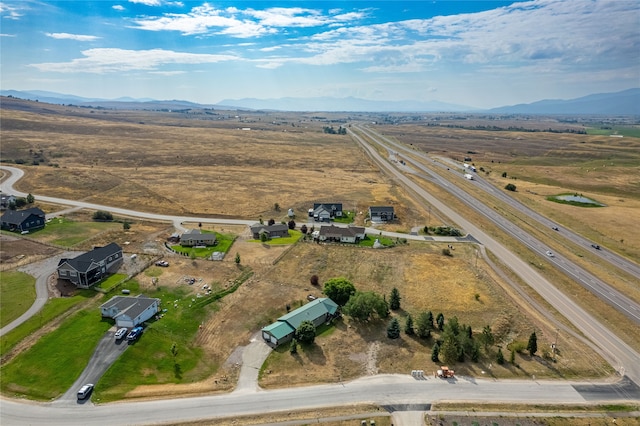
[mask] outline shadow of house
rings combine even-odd
[[[281,317],[275,322],[268,326],[262,328],[262,337],[266,342],[274,347],[292,340],[297,329],[303,321],[310,321],[317,327],[322,324],[331,320],[339,315],[339,306],[329,298],[319,298]]]
[[[250,227],[253,239],[260,240],[262,234],[267,234],[267,239],[283,237],[289,237],[289,227],[285,224],[279,224],[269,225],[259,224],[255,224]]]
[[[202,231],[198,229],[193,229],[182,234],[180,238],[180,245],[184,247],[203,246],[212,246],[216,244],[217,239],[215,233],[202,233]]]
[[[115,296],[100,306],[102,317],[107,318],[111,318],[115,320],[117,327],[121,327],[132,328],[141,324],[156,315],[160,310],[160,299],[141,296],[136,297],[122,296]]]
[[[27,232],[45,227],[46,220],[45,213],[40,208],[34,207],[29,209],[19,210],[8,210],[0,217],[1,227],[2,228],[10,231]]]
[[[70,281],[78,288],[89,288],[98,282],[107,275],[116,272],[123,262],[123,255],[122,248],[115,242],[103,247],[97,247],[92,250],[73,259],[64,258],[60,260],[57,268],[58,278]]]

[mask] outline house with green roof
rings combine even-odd
[[[329,298],[318,298],[303,306],[280,317],[277,321],[262,329],[262,336],[265,341],[271,345],[276,346],[289,341],[293,339],[296,330],[303,321],[307,320],[312,322],[316,327],[331,320],[339,315],[339,306]]]

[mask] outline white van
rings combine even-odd
[[[87,398],[91,393],[95,385],[91,384],[84,384],[80,389],[77,394],[77,399],[79,400],[83,400]]]

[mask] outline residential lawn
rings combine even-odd
[[[341,217],[337,217],[333,219],[333,222],[340,223],[344,223],[346,224],[353,223],[354,219],[354,212],[348,211],[343,211],[343,216]]]
[[[233,234],[222,234],[216,232],[216,246],[207,246],[206,248],[184,247],[178,244],[170,247],[176,252],[188,256],[194,256],[197,258],[208,258],[215,252],[220,252],[227,253],[237,237]],[[213,231],[202,230],[203,233],[210,233]]]
[[[262,243],[270,245],[287,245],[292,244],[298,241],[302,236],[302,232],[295,230],[289,229],[289,237],[284,237],[274,238],[270,240],[263,242],[260,240],[250,240],[250,242],[255,242]]]
[[[77,304],[97,295],[93,290],[82,290],[77,295],[70,297],[49,299],[44,306],[39,312],[19,326],[2,336],[0,348],[0,355],[2,356],[9,352],[15,345],[51,321],[64,313]]]
[[[374,244],[376,239],[378,239],[381,244],[386,247],[389,247],[394,245],[394,240],[390,238],[382,236],[381,235],[372,237],[373,236],[366,235],[366,237],[362,240],[359,243],[360,246],[368,247],[372,247]]]
[[[1,367],[2,377],[0,387],[4,393],[15,396],[41,400],[48,400],[58,397],[70,387],[85,368],[98,342],[113,324],[112,320],[101,320],[99,313],[93,309],[79,312],[64,321],[61,326],[43,337],[28,350],[18,355],[7,364]]]
[[[193,305],[194,296],[184,289],[167,289],[159,287],[155,292],[147,293],[148,297],[161,298],[162,316],[159,320],[150,321],[139,340],[128,349],[111,367],[100,380],[96,388],[94,400],[103,402],[121,399],[129,391],[140,385],[175,383],[189,383],[201,380],[211,375],[218,367],[209,360],[204,359],[202,350],[193,343],[199,330],[199,326],[216,307],[214,303],[203,305]],[[175,343],[178,354],[174,358],[171,349]]]
[[[33,303],[36,297],[35,286],[35,278],[28,274],[17,271],[0,272],[0,327],[7,325],[24,313]]]
[[[126,274],[112,274],[94,286],[101,289],[106,291],[110,291],[119,283],[126,279]]]
[[[37,231],[30,233],[29,236],[37,240],[45,241],[54,244],[65,247],[71,247],[88,239],[102,232],[110,230],[117,229],[122,227],[121,223],[107,222],[78,222],[63,217],[59,217],[53,219],[47,223],[45,227]]]

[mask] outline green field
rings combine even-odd
[[[603,135],[607,136],[612,135],[620,135],[624,137],[629,137],[640,138],[640,127],[629,127],[611,126],[613,127],[601,128],[589,128],[586,130],[588,135]]]
[[[97,295],[93,290],[82,290],[77,295],[70,297],[49,299],[44,306],[39,312],[19,326],[2,336],[0,351],[0,355],[4,355],[10,351],[15,345],[48,323],[66,312],[77,304]]]
[[[262,243],[270,245],[287,245],[292,244],[298,241],[302,237],[302,233],[299,231],[289,229],[289,237],[284,237],[274,238],[263,242],[260,240],[248,240],[251,242],[255,242]]]
[[[99,312],[92,310],[81,311],[65,320],[60,327],[43,337],[28,350],[22,353],[1,368],[2,380],[0,387],[4,393],[14,396],[40,400],[50,400],[59,396],[67,390],[79,376],[86,366],[99,341],[113,324],[112,320],[101,320]]]
[[[22,315],[33,303],[36,297],[35,286],[35,278],[27,273],[15,271],[0,272],[0,327],[3,327]]]

